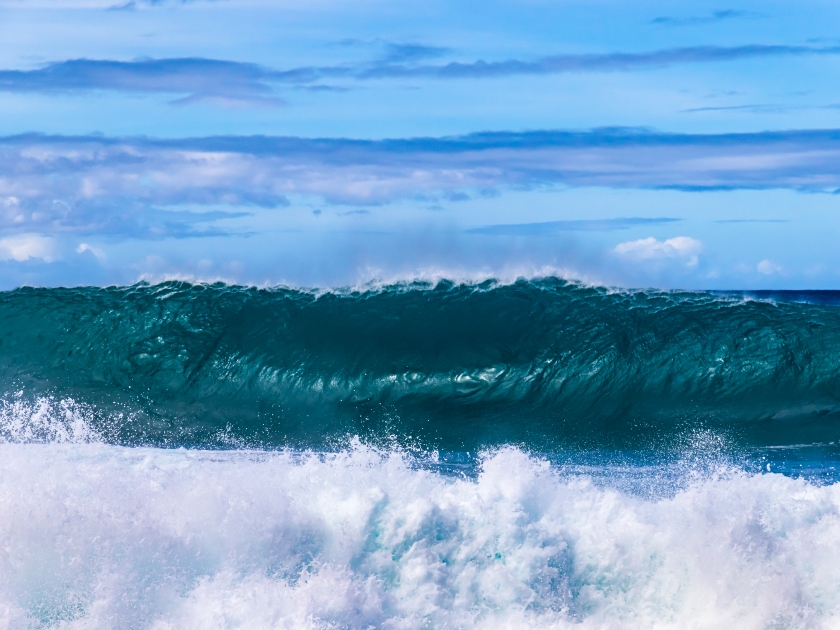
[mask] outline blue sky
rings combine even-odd
[[[337,286],[415,278],[477,279],[558,274],[600,284],[676,288],[840,288],[840,84],[840,6],[832,2],[686,3],[593,1],[397,2],[170,0],[0,0],[0,233],[0,288],[33,285],[123,284],[172,278],[274,285]]]

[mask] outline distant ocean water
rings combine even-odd
[[[840,619],[840,292],[731,293],[620,291],[544,279],[503,284],[411,283],[337,291],[169,283],[118,288],[20,289],[0,296],[0,628],[834,628]]]

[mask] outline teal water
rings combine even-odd
[[[171,283],[115,288],[21,289],[0,295],[0,628],[81,630],[462,628],[617,629],[828,629],[840,625],[840,381],[840,292],[733,293],[618,291],[547,279],[506,284],[404,284],[335,292]]]
[[[660,447],[693,430],[712,430],[745,447],[830,443],[840,438],[840,299],[833,292],[742,294],[606,290],[551,279],[510,284],[406,284],[355,291],[313,292],[286,288],[262,289],[174,282],[121,288],[23,289],[0,294],[0,378],[5,406],[40,400],[71,401],[107,441],[118,444],[287,447],[329,449],[353,434],[369,440],[386,438],[421,447],[462,452],[500,444],[518,444],[537,450]]]

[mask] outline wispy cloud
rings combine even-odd
[[[724,106],[711,106],[690,108],[681,110],[682,113],[697,113],[708,112],[731,111],[737,112],[738,111],[749,113],[781,113],[793,110],[802,109],[810,109],[814,107],[777,104],[748,104],[744,105]]]
[[[727,219],[725,220],[715,220],[714,223],[733,223],[731,224],[744,223],[788,223],[791,221],[788,219]]]
[[[152,10],[156,8],[219,2],[224,0],[0,0],[0,9],[5,9],[76,10],[129,11]]]
[[[661,16],[650,20],[652,24],[667,26],[678,26],[704,24],[731,20],[736,19],[753,18],[758,17],[758,14],[746,11],[730,9],[716,10],[710,14],[699,16],[680,17],[666,16]]]
[[[408,41],[398,42],[376,37],[372,39],[349,38],[338,41],[333,45],[348,49],[358,49],[364,51],[373,51],[377,62],[415,62],[423,60],[438,58],[453,52],[451,48]]]
[[[425,45],[414,43],[403,43],[383,42],[385,51],[382,61],[389,63],[395,63],[416,62],[422,60],[434,58],[438,58],[450,52],[449,48]]]
[[[77,137],[29,135],[0,138],[0,229],[28,232],[60,231],[125,234],[149,238],[219,233],[218,222],[257,207],[270,208],[286,206],[290,195],[311,196],[321,202],[362,206],[435,195],[441,200],[487,195],[506,187],[579,186],[686,190],[693,191],[778,188],[830,192],[840,188],[840,130],[827,130],[705,135],[668,134],[636,129],[600,129],[586,132],[538,131],[523,133],[481,133],[455,137],[399,139],[376,141],[253,136],[228,136],[176,139]],[[575,221],[477,228],[477,233],[538,233],[549,231],[622,229],[669,218],[628,218],[605,221]]]
[[[269,105],[283,104],[277,90],[285,86],[306,86],[312,88],[341,89],[343,86],[323,85],[325,81],[360,81],[415,78],[422,79],[484,79],[517,75],[541,75],[567,73],[624,72],[682,64],[722,62],[745,59],[790,56],[840,55],[840,46],[823,46],[749,45],[732,47],[704,46],[666,49],[651,52],[565,55],[548,56],[532,60],[475,61],[432,64],[419,62],[445,54],[446,49],[415,44],[386,43],[384,56],[374,61],[328,66],[310,66],[279,70],[244,62],[199,58],[144,59],[131,61],[79,59],[51,63],[34,70],[0,70],[0,91],[13,92],[61,93],[97,90],[113,90],[131,92],[152,92],[179,95],[178,103],[212,100]]]
[[[169,5],[188,4],[201,1],[211,2],[215,0],[127,0],[127,1],[107,6],[107,10],[114,11],[134,11],[141,7],[156,7]]]
[[[467,233],[494,235],[520,236],[549,235],[569,231],[602,231],[625,230],[633,227],[666,224],[681,221],[681,219],[675,218],[622,217],[622,218],[585,220],[568,220],[519,224],[503,224],[486,226],[466,230]]]
[[[682,113],[696,113],[725,111],[763,114],[766,113],[774,114],[805,110],[833,110],[840,109],[840,105],[836,104],[818,105],[769,104],[751,104],[727,106],[710,106],[685,109],[681,110]]]
[[[156,92],[185,95],[179,102],[189,102],[205,99],[220,99],[277,104],[282,103],[266,80],[271,74],[256,64],[197,58],[135,60],[130,62],[80,59],[49,64],[42,68],[28,71],[16,70],[0,70],[0,91],[24,92],[61,93],[96,90],[115,90],[131,92]]]
[[[818,55],[840,55],[840,46],[826,47],[772,45],[746,45],[732,47],[702,46],[666,49],[651,52],[561,55],[543,57],[532,61],[522,60],[459,62],[437,65],[379,64],[371,68],[358,70],[352,75],[357,79],[405,78],[410,77],[448,79],[501,77],[516,75],[631,71],[649,68],[665,67],[678,64],[719,62],[766,57]],[[316,75],[318,69],[312,68]]]

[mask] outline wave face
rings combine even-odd
[[[326,293],[179,283],[124,288],[22,289],[0,295],[0,380],[5,386],[0,437],[38,439],[37,420],[46,414],[82,416],[87,429],[109,442],[123,444],[330,448],[350,434],[451,451],[474,451],[482,447],[514,443],[545,452],[565,448],[624,448],[666,444],[689,429],[714,429],[741,443],[757,446],[836,441],[840,430],[840,296],[829,292],[751,295],[638,291],[612,292],[551,279],[502,285],[408,284],[368,290]],[[29,408],[31,418],[20,425],[23,408]]]

